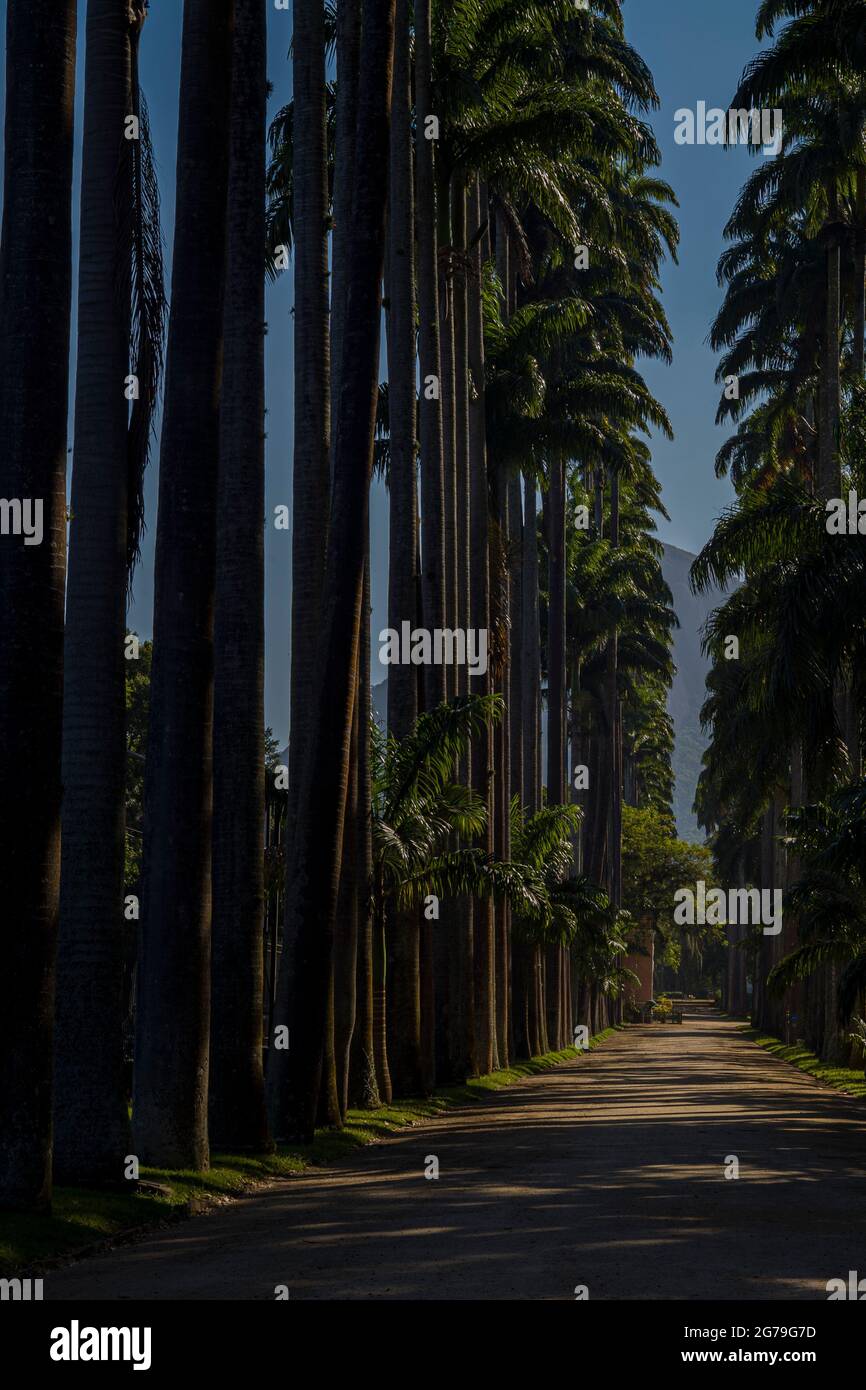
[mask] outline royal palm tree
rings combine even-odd
[[[133,1111],[134,1143],[141,1163],[201,1168],[208,1166],[207,1120],[211,879],[213,638],[220,394],[222,357],[233,8],[231,0],[186,0],[184,15],[171,306],[161,447],[149,740],[146,766],[142,931],[137,983],[136,1046]]]
[[[415,273],[414,178],[411,127],[411,47],[409,0],[396,0],[389,182],[389,235],[387,265],[388,387],[390,460],[389,479],[389,545],[388,626],[399,632],[404,621],[415,627],[418,595],[418,542],[416,450]],[[389,918],[387,941],[389,987],[387,993],[389,1067],[396,1094],[415,1095],[424,1090],[421,1048],[420,928],[416,914],[397,912]],[[412,665],[392,664],[388,671],[388,729],[398,739],[413,727],[418,709],[418,673]]]
[[[129,1145],[128,1099],[123,1062],[124,891],[126,743],[125,678],[126,661],[125,628],[128,572],[137,554],[143,512],[142,491],[162,359],[164,304],[158,198],[146,112],[138,94],[138,50],[145,9],[122,0],[89,0],[87,18],[75,424],[64,663],[63,816],[60,931],[57,972],[55,1091],[55,1171],[64,1181],[119,1178]],[[129,378],[131,333],[135,357]]]
[[[258,0],[235,0],[228,203],[227,283],[224,310],[224,363],[221,399],[215,619],[213,893],[209,1130],[211,1143],[230,1152],[268,1147],[262,1058],[264,805],[264,266],[260,255],[265,236],[265,144],[267,91],[265,14]]]
[[[363,7],[357,130],[358,147],[365,150],[365,160],[357,165],[353,196],[353,234],[346,279],[350,287],[344,324],[339,400],[325,584],[319,640],[314,660],[319,674],[315,721],[297,807],[297,818],[288,879],[289,913],[298,924],[281,976],[276,1023],[289,1028],[290,1048],[274,1052],[269,1080],[276,1137],[312,1138],[317,1112],[333,965],[333,945],[348,778],[348,764],[357,680],[370,479],[373,461],[385,231],[384,217],[394,34],[394,0],[367,0]],[[293,979],[305,982],[293,996],[288,982]]]
[[[69,327],[71,294],[71,206],[76,7],[73,0],[9,0],[6,12],[6,99],[2,237],[0,241],[0,434],[3,440],[0,491],[9,510],[0,544],[0,856],[7,928],[0,1000],[2,1043],[0,1114],[5,1157],[0,1174],[0,1206],[44,1209],[51,1199],[51,1173],[54,962],[59,906],[61,777],[60,773],[65,556],[65,492]],[[24,532],[29,511],[30,537]]]

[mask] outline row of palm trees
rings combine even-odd
[[[1,300],[3,492],[47,499],[44,547],[0,546],[2,882],[10,885],[9,969],[3,973],[2,1204],[42,1208],[53,1181],[117,1180],[128,1154],[157,1167],[206,1168],[211,1147],[258,1152],[342,1122],[350,1105],[371,1106],[569,1044],[576,1022],[597,1031],[618,1014],[628,937],[621,882],[622,801],[657,809],[671,829],[671,606],[652,517],[664,513],[645,435],[670,426],[635,365],[639,357],[670,357],[670,333],[659,299],[659,269],[678,236],[647,113],[658,102],[649,70],[626,40],[618,4],[472,0],[447,5],[403,0],[295,0],[292,98],[266,133],[267,63],[264,0],[185,0],[171,300],[166,347],[158,198],[136,65],[146,6],[88,0],[75,418],[64,651],[65,437],[75,6],[51,0],[10,0]],[[265,752],[263,732],[264,276],[291,253],[295,278],[291,720],[279,978],[263,1035]],[[141,885],[124,884],[126,597],[142,524],[141,479],[164,381]],[[389,666],[387,732],[371,721],[369,486],[377,468],[389,487],[388,626],[488,633],[488,669],[471,679],[464,665]],[[120,925],[139,914],[132,1119],[123,1064],[124,958]],[[379,381],[382,320],[388,380]]]
[[[717,457],[716,472],[731,474],[738,496],[693,567],[694,585],[735,584],[708,627],[707,646],[714,660],[704,717],[713,735],[697,796],[702,821],[714,834],[717,861],[728,882],[788,889],[783,930],[778,937],[741,933],[740,964],[730,985],[734,1005],[744,1008],[746,959],[752,957],[754,1019],[767,1030],[801,1036],[822,1056],[836,1061],[848,1053],[848,1019],[861,1008],[866,976],[858,841],[862,834],[862,609],[864,542],[860,534],[833,534],[827,503],[864,489],[864,289],[866,273],[866,7],[854,0],[767,0],[758,11],[757,34],[775,40],[747,68],[731,105],[783,108],[784,136],[780,154],[748,178],[726,230],[730,243],[718,266],[725,299],[712,329],[712,344],[720,351],[719,380],[739,378],[739,398],[722,400],[718,416],[738,426]],[[726,641],[739,639],[739,659],[725,660]]]

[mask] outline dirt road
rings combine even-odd
[[[709,1012],[681,1025],[634,1028],[618,1034],[587,1057],[497,1094],[488,1101],[364,1151],[351,1163],[269,1187],[226,1209],[181,1224],[133,1245],[46,1276],[47,1299],[274,1299],[276,1285],[286,1285],[291,1299],[574,1299],[576,1286],[587,1286],[589,1299],[826,1299],[826,1281],[855,1269],[866,1277],[866,1106],[830,1091],[746,1042],[735,1024]],[[424,1178],[429,1155],[439,1159],[439,1179]],[[725,1178],[730,1155],[739,1162],[739,1178]]]

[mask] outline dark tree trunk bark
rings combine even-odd
[[[123,1060],[123,1027],[126,714],[124,645],[127,585],[127,447],[128,405],[123,387],[129,368],[132,170],[131,143],[124,138],[125,118],[131,109],[132,39],[127,0],[88,0],[73,471],[64,663],[61,918],[58,948],[55,1024],[54,1177],[61,1182],[121,1180],[130,1132]]]
[[[348,827],[354,834],[354,854],[350,887],[357,905],[358,924],[356,1017],[351,1049],[349,1092],[349,1103],[361,1109],[373,1109],[381,1105],[377,1081],[374,1033],[374,961],[373,926],[370,904],[372,876],[370,735],[371,701],[369,629],[370,617],[369,540],[367,536],[359,659],[357,732],[357,817]]]
[[[141,1163],[199,1169],[208,1167],[207,1098],[209,1065],[213,679],[213,643],[219,417],[221,391],[233,4],[228,0],[186,0],[184,18],[177,170],[177,204],[172,271],[172,293],[161,448],[155,578],[153,663],[145,796],[142,926],[137,983],[136,1050],[133,1115],[135,1151]]]
[[[279,992],[278,1021],[289,1025],[291,1048],[272,1055],[277,1061],[268,1077],[277,1137],[312,1139],[321,1078],[347,788],[349,747],[357,681],[369,497],[377,400],[382,276],[384,258],[386,185],[394,27],[394,0],[366,0],[363,11],[357,137],[365,158],[357,164],[353,200],[353,230],[347,274],[348,294],[344,327],[333,490],[321,624],[314,662],[320,673],[310,745],[298,798],[295,840],[288,883],[290,910],[298,924],[287,978],[305,981],[303,990]]]
[[[388,626],[399,632],[404,621],[415,629],[417,589],[416,377],[415,364],[414,221],[411,113],[410,0],[396,0],[389,195],[388,322],[388,365],[390,428],[390,476]],[[421,1046],[420,938],[419,909],[402,909],[392,903],[387,920],[388,983],[387,1006],[389,1067],[395,1095],[416,1096],[424,1089]],[[417,670],[411,665],[393,664],[388,671],[388,732],[400,740],[412,730],[417,717]]]
[[[60,867],[61,737],[66,506],[65,489],[71,286],[71,199],[76,17],[75,0],[8,0],[6,16],[6,99],[2,239],[0,249],[0,494],[30,506],[31,522],[42,505],[42,542],[25,544],[24,532],[0,538],[0,803],[0,877],[4,894],[3,968],[0,974],[0,1124],[4,1153],[0,1174],[0,1207],[43,1209],[51,1202],[52,1036]]]
[[[258,253],[265,237],[265,153],[267,85],[267,26],[259,0],[236,0],[229,187],[228,268],[224,317],[225,339],[223,390],[221,396],[215,635],[214,736],[213,927],[209,1122],[211,1143],[229,1152],[267,1149],[270,1144],[265,1110],[262,1043],[265,764],[264,759],[264,276]]]

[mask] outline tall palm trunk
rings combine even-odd
[[[421,512],[421,608],[425,627],[431,631],[445,628],[446,567],[445,562],[445,484],[442,383],[438,282],[438,237],[434,141],[427,138],[425,116],[432,114],[431,21],[430,0],[415,0],[415,32],[417,267],[419,326],[420,404],[419,415]],[[445,944],[445,934],[425,919],[421,925],[422,985],[422,1060],[425,1090],[432,1088],[436,1073],[437,1019],[447,1000],[447,971],[442,971],[437,943]],[[431,663],[424,669],[424,706],[430,711],[446,699],[446,667]]]
[[[388,351],[390,463],[388,626],[400,632],[403,621],[415,628],[417,591],[417,522],[414,249],[414,213],[411,117],[410,0],[396,0],[389,193],[388,320]],[[387,926],[388,983],[387,1003],[389,1067],[396,1095],[417,1095],[424,1089],[421,1046],[420,933],[418,909],[402,909],[392,903]],[[410,732],[417,717],[417,670],[411,665],[393,664],[388,671],[388,732],[399,740]]]
[[[353,230],[347,270],[348,295],[344,325],[332,499],[319,639],[313,660],[321,675],[315,693],[316,712],[304,777],[298,791],[296,830],[288,879],[289,913],[298,924],[283,977],[303,981],[303,989],[292,992],[284,982],[277,1003],[278,1022],[289,1026],[290,1048],[273,1052],[278,1063],[268,1077],[278,1137],[313,1138],[323,1058],[348,777],[348,763],[358,667],[368,513],[377,395],[389,124],[394,28],[394,0],[366,0],[363,10],[357,128],[358,147],[366,157],[357,163],[353,199]]]
[[[861,382],[866,372],[866,170],[859,168],[856,173],[855,275],[853,313],[853,368],[857,380]]]
[[[6,99],[2,237],[0,251],[0,493],[9,503],[17,500],[35,522],[42,508],[43,534],[0,536],[0,864],[6,925],[0,981],[0,1130],[4,1151],[0,1174],[0,1207],[43,1208],[50,1202],[51,1183],[53,982],[59,902],[66,441],[71,289],[71,200],[76,8],[74,0],[8,0],[6,18]]]
[[[306,762],[318,713],[315,697],[317,686],[316,647],[321,625],[330,482],[330,400],[328,206],[324,9],[319,0],[295,0],[293,22],[293,78],[294,124],[293,177],[295,253],[294,280],[294,424],[289,788],[286,839],[287,892],[277,1010],[283,1026],[291,1012],[291,995],[301,980],[290,973],[301,923],[294,915],[289,871],[295,849],[297,807],[303,790]],[[268,1066],[276,1075],[285,1073],[283,1049],[270,1049]],[[271,1125],[280,1131],[286,1117],[272,1110]],[[276,1104],[279,1093],[268,1080],[270,1106]]]
[[[617,908],[621,906],[622,894],[622,799],[621,734],[618,689],[618,633],[614,627],[608,642],[607,659],[607,708],[609,724],[608,763],[608,774],[610,786],[610,825],[609,832],[610,854],[609,881],[610,901]],[[615,551],[619,546],[619,477],[613,471],[610,483],[610,544]]]
[[[87,22],[74,453],[66,626],[64,646],[63,821],[61,864],[61,920],[58,947],[55,1025],[54,1175],[62,1181],[118,1179],[130,1136],[122,1050],[126,747],[124,643],[127,583],[127,401],[121,388],[129,367],[132,164],[123,125],[131,103],[132,38],[127,0],[88,0]]]
[[[547,789],[548,805],[562,805],[565,800],[565,755],[566,644],[565,457],[558,452],[551,460],[548,505],[549,606],[548,611],[548,742]],[[551,1046],[563,1047],[563,985],[564,963],[562,947],[554,946],[548,952],[547,980],[549,993],[547,1008]]]
[[[184,15],[171,308],[160,463],[149,740],[145,779],[142,931],[137,984],[136,1049],[133,1115],[135,1151],[144,1164],[201,1168],[208,1164],[207,1105],[209,1050],[212,781],[213,641],[219,418],[221,384],[233,7],[230,0],[186,0]]]
[[[530,474],[524,474],[524,513],[522,559],[523,581],[522,628],[522,706],[524,739],[522,759],[525,803],[531,814],[541,806],[540,768],[540,694],[541,686],[540,663],[539,577],[537,523],[537,496],[535,480]]]
[[[356,116],[361,28],[361,0],[341,0],[336,9],[336,46],[337,80],[334,145],[333,223],[331,267],[330,338],[331,387],[330,419],[336,419],[340,381],[338,368],[341,358],[343,326],[345,316],[347,287],[347,254],[352,231],[352,200],[356,151]],[[333,464],[335,437],[332,431],[330,439],[331,468]],[[316,182],[316,199],[321,200],[321,186]],[[319,109],[317,105],[316,137],[319,137]],[[316,163],[316,178],[321,179],[321,165]],[[317,301],[321,309],[321,295]],[[316,246],[318,266],[318,240]]]
[[[214,695],[214,785],[211,1046],[209,1117],[211,1143],[232,1151],[268,1147],[262,1056],[265,759],[264,754],[264,274],[258,255],[265,233],[265,154],[267,90],[265,17],[257,0],[235,0],[226,301],[224,312],[225,352],[220,424]]]
[[[535,478],[525,473],[524,480],[522,643],[522,711],[524,738],[522,760],[525,804],[530,814],[541,808],[541,644],[540,640],[537,494]],[[546,1023],[544,1011],[544,954],[541,945],[534,945],[528,949],[527,971],[529,1048],[534,1054],[547,1051]]]
[[[374,1031],[374,954],[373,923],[370,907],[372,874],[370,736],[371,701],[369,628],[370,622],[369,541],[367,537],[359,658],[357,730],[357,767],[356,771],[358,812],[356,820],[347,828],[354,829],[353,881],[351,885],[357,905],[358,923],[357,945],[356,1012],[350,1059],[348,1102],[360,1108],[376,1108],[380,1103],[377,1076]]]
[[[360,733],[366,739],[366,724],[359,727],[361,667],[359,662],[359,688],[353,718],[349,784],[343,848],[334,973],[334,1011],[333,1040],[335,1093],[339,1120],[344,1119],[349,1102],[352,1051],[358,1008],[358,933],[363,911],[362,823],[363,808],[359,791]],[[334,367],[341,361],[347,290],[347,253],[352,231],[352,201],[356,152],[355,131],[361,28],[361,0],[342,0],[336,11],[337,88],[334,143],[333,228],[331,253],[330,360]],[[340,378],[339,371],[331,370],[331,419],[336,419]],[[335,437],[332,431],[330,442],[330,467],[333,471]]]
[[[330,399],[328,213],[324,8],[320,0],[295,0],[293,27],[293,88],[294,112],[293,182],[295,254],[294,271],[294,440],[292,530],[291,707],[287,847],[291,857],[296,807],[301,787],[304,760],[317,714],[313,696],[317,679],[315,653],[320,625],[329,497]],[[287,919],[283,959],[295,928]]]
[[[455,575],[455,610],[448,625],[464,631],[469,627],[471,574],[470,563],[470,525],[471,511],[470,482],[469,359],[466,243],[467,193],[461,176],[457,175],[450,182],[452,244],[451,296],[453,333],[454,495],[455,527],[454,557]],[[461,895],[453,907],[456,940],[449,991],[450,1011],[451,1073],[461,1078],[484,1067],[476,1046],[476,1013],[479,984],[479,964],[474,948],[472,899]],[[467,666],[454,666],[452,695],[464,696],[469,691]],[[458,770],[461,782],[470,784],[470,759],[465,755]],[[481,1050],[487,1054],[486,1041]]]
[[[828,215],[828,234],[826,254],[826,285],[825,324],[821,376],[819,442],[819,475],[821,496],[826,499],[840,496],[841,481],[838,448],[838,432],[840,408],[840,249],[838,227],[838,191],[835,178],[828,180],[827,193]]]
[[[467,376],[469,435],[468,476],[469,494],[468,517],[469,533],[469,607],[467,627],[489,633],[491,616],[489,539],[490,525],[485,409],[483,318],[481,287],[482,258],[480,249],[481,203],[478,177],[471,181],[467,202],[466,244],[474,247],[462,283],[461,306],[465,299],[467,330]],[[498,1067],[496,1016],[496,922],[493,902],[489,896],[471,904],[476,975],[476,1043],[479,1070],[484,1074]],[[473,740],[471,756],[471,782],[476,793],[486,806],[487,820],[479,842],[485,853],[492,856],[495,846],[495,808],[493,792],[493,765],[494,731],[489,725]],[[471,693],[486,696],[493,687],[489,659],[486,673],[471,677]]]

